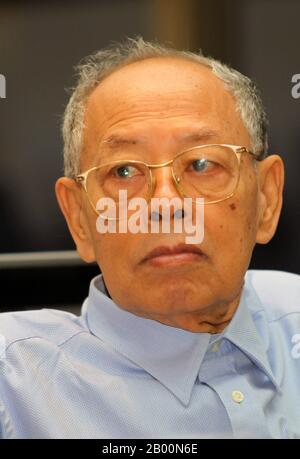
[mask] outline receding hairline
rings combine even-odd
[[[123,62],[116,68],[114,68],[103,77],[91,91],[87,94],[85,98],[85,103],[84,105],[86,109],[88,101],[95,91],[96,91],[108,80],[113,76],[117,74],[127,68],[134,67],[140,67],[144,63],[148,61],[173,61],[174,63],[179,62],[187,62],[193,64],[194,68],[199,67],[210,75],[212,78],[220,83],[224,89],[226,93],[230,93],[236,103],[236,99],[232,91],[228,88],[223,80],[217,75],[213,72],[213,68],[208,64],[203,63],[196,60],[191,57],[182,55],[176,55],[172,56],[166,55],[167,56],[161,55],[163,56],[152,56],[137,60],[128,62]]]
[[[237,100],[233,92],[219,76],[214,73],[211,66],[203,64],[188,57],[174,55],[176,56],[155,56],[147,57],[144,59],[132,62],[126,63],[113,70],[98,82],[96,86],[85,96],[83,109],[84,111],[84,118],[86,119],[88,105],[96,92],[102,89],[112,91],[114,88],[106,88],[105,86],[107,82],[117,74],[131,67],[135,67],[138,69],[141,65],[147,61],[149,61],[150,66],[153,65],[153,61],[171,61],[175,64],[181,61],[182,62],[186,61],[196,65],[191,66],[196,69],[200,66],[200,70],[204,70],[206,74],[205,76],[216,82],[226,95],[230,97],[234,105],[234,109],[238,114]],[[189,87],[186,85],[187,90],[196,89],[196,87]],[[84,142],[82,145],[82,153],[84,150]],[[239,113],[238,115],[244,125],[243,121]],[[198,83],[201,83],[200,78]],[[154,86],[154,93],[155,91],[155,84]],[[159,74],[159,69],[157,73]],[[161,89],[158,89],[159,92]]]

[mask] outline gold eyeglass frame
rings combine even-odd
[[[171,166],[172,172],[172,176],[175,186],[182,198],[191,198],[193,203],[196,200],[185,194],[185,193],[180,183],[181,178],[174,175],[173,162],[180,156],[190,151],[207,147],[221,146],[230,148],[235,154],[238,161],[238,176],[234,190],[228,195],[226,197],[212,201],[204,202],[205,205],[218,203],[231,198],[235,193],[239,183],[240,177],[240,161],[242,153],[247,153],[253,156],[255,160],[259,161],[263,160],[262,153],[256,154],[245,147],[227,144],[208,144],[206,145],[201,145],[186,149],[178,153],[172,160],[159,164],[148,164],[139,160],[131,160],[123,159],[109,162],[93,167],[82,173],[77,175],[74,179],[78,184],[82,186],[86,194],[90,204],[97,215],[101,216],[94,205],[89,196],[87,188],[87,181],[89,173],[93,171],[109,165],[113,165],[122,164],[127,162],[146,166],[149,170],[148,189],[149,198],[145,200],[149,202],[153,195],[153,186],[154,180],[150,169],[162,168],[161,167]]]

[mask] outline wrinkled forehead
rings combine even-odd
[[[130,64],[114,72],[102,81],[89,96],[85,112],[84,150],[98,146],[105,139],[115,137],[121,132],[123,136],[135,134],[145,138],[153,136],[153,132],[160,132],[165,130],[166,135],[181,135],[180,130],[197,129],[197,123],[200,130],[215,131],[221,139],[224,132],[237,131],[246,131],[236,108],[236,101],[231,93],[209,67],[181,58],[154,58]]]
[[[106,78],[97,86],[88,99],[86,108],[87,112],[91,110],[103,110],[109,116],[115,110],[119,112],[124,103],[128,110],[134,107],[146,108],[143,103],[152,105],[148,108],[163,107],[165,102],[169,101],[169,110],[179,108],[187,102],[191,102],[194,98],[199,110],[204,106],[208,106],[212,109],[218,107],[219,111],[226,105],[234,106],[235,102],[233,96],[226,88],[224,83],[208,67],[186,59],[174,58],[152,58],[127,65],[114,72]]]

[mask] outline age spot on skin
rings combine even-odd
[[[252,225],[251,220],[247,218],[246,222],[248,231],[250,231],[252,229]]]
[[[228,206],[232,209],[230,210],[235,210],[236,208],[236,207],[235,203],[232,203]]]

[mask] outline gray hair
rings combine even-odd
[[[83,145],[83,136],[85,107],[88,97],[95,87],[106,77],[118,69],[131,63],[157,57],[175,57],[182,58],[196,62],[210,68],[215,75],[224,82],[226,87],[235,97],[237,109],[250,136],[252,149],[258,158],[264,157],[268,147],[267,142],[267,119],[258,89],[250,79],[234,69],[214,59],[204,56],[201,51],[197,54],[189,51],[181,51],[168,46],[152,42],[145,41],[140,36],[134,39],[128,38],[122,43],[116,43],[83,59],[76,68],[78,75],[78,80],[64,113],[62,130],[64,143],[64,161],[65,175],[73,178],[80,173],[80,156]]]

